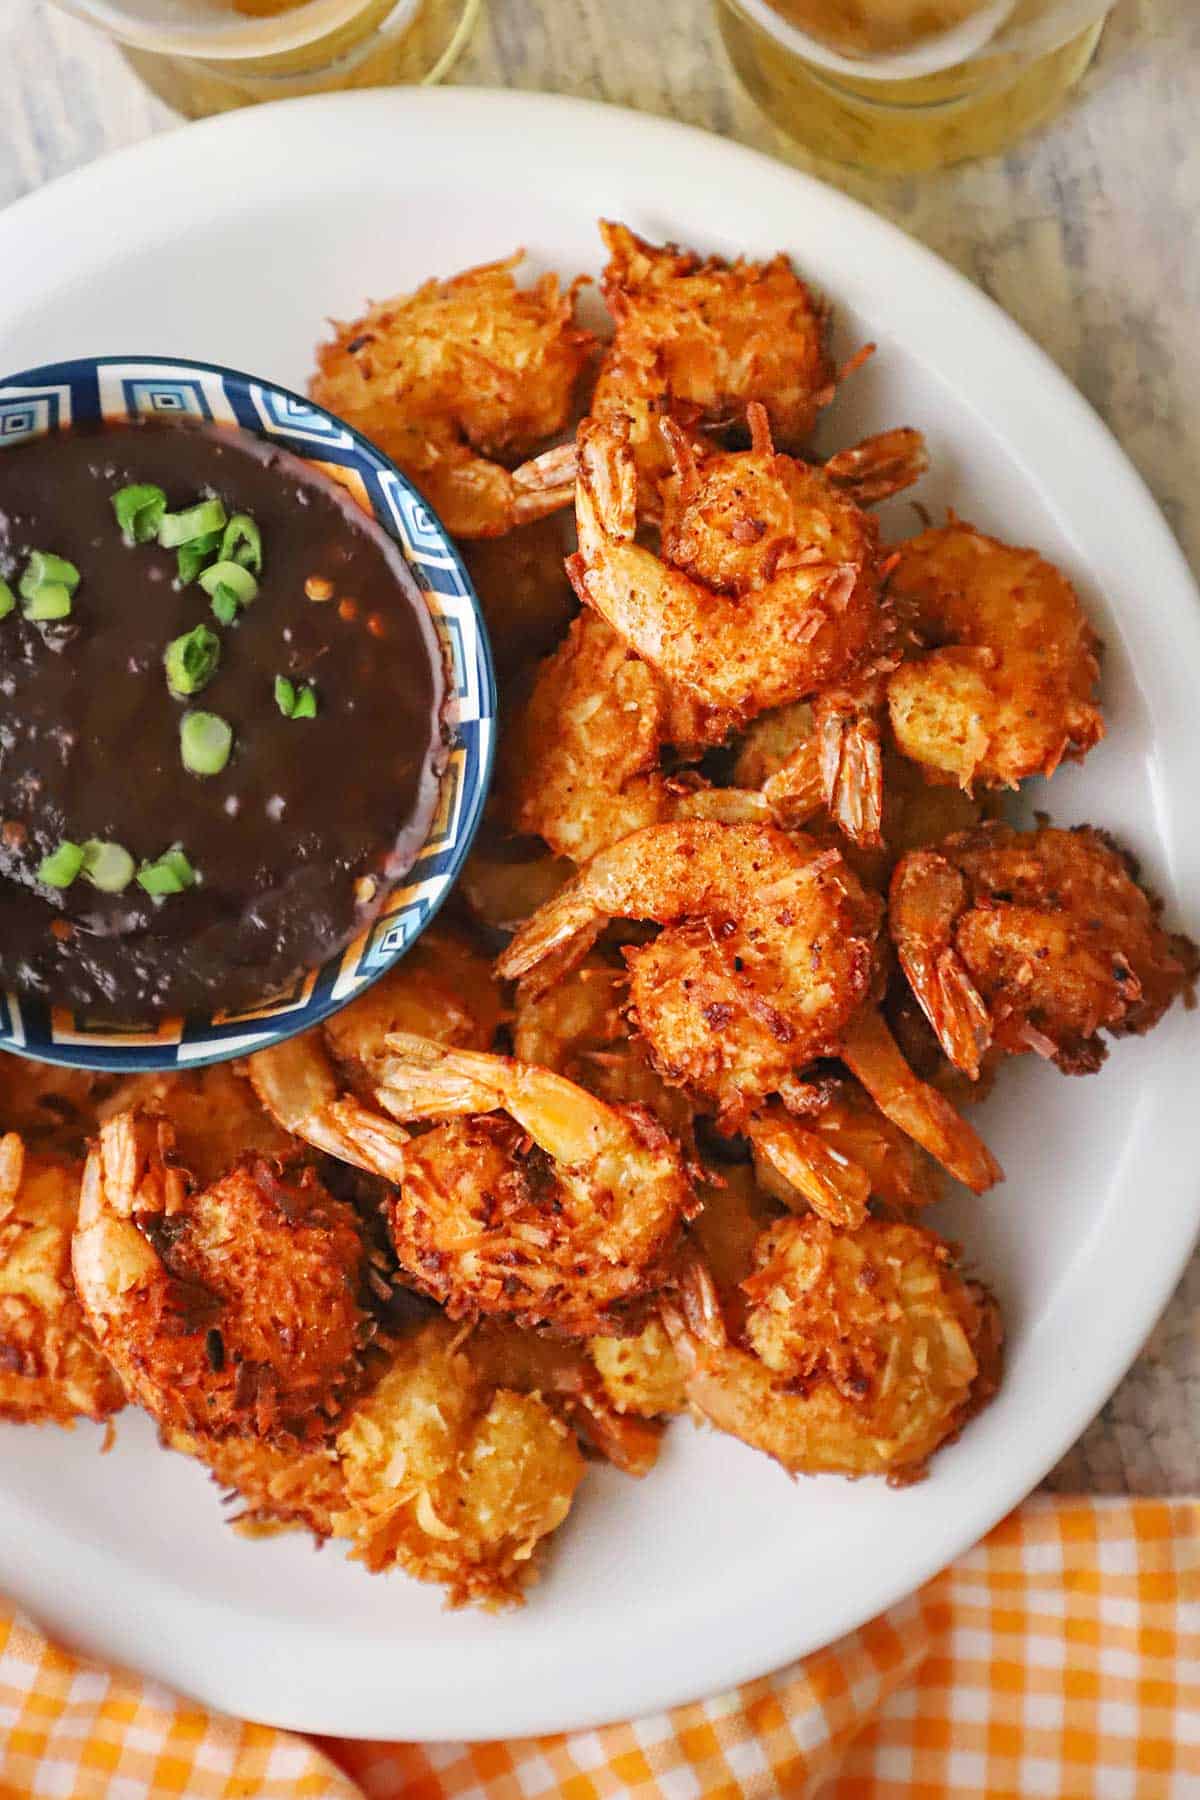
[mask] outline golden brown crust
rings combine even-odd
[[[937,850],[912,853],[898,864],[891,887],[891,929],[907,978],[950,1059],[968,1074],[978,1073],[986,1058],[1035,1050],[1071,1074],[1096,1070],[1107,1053],[1101,1032],[1142,1034],[1153,1027],[1176,998],[1190,991],[1200,965],[1196,948],[1186,937],[1168,934],[1159,922],[1160,904],[1136,879],[1136,866],[1103,834],[1088,826],[1066,831],[1046,826],[1028,833],[995,822],[947,839]]]
[[[950,1249],[932,1233],[907,1224],[870,1219],[853,1232],[839,1232],[814,1216],[784,1219],[761,1237],[753,1275],[743,1285],[750,1304],[738,1342],[710,1324],[707,1340],[673,1314],[673,1337],[684,1361],[689,1399],[701,1416],[772,1456],[792,1473],[882,1474],[905,1482],[920,1474],[931,1455],[956,1434],[995,1383],[999,1315],[982,1290],[958,1276]]]
[[[215,1183],[199,1188],[173,1162],[173,1135],[165,1120],[124,1113],[106,1123],[86,1168],[72,1260],[76,1285],[91,1327],[129,1392],[164,1426],[216,1436],[238,1433],[312,1441],[325,1436],[359,1373],[359,1354],[372,1329],[363,1301],[365,1249],[353,1209],[330,1196],[308,1162],[271,1159],[252,1153]]]
[[[1033,774],[1051,775],[1063,760],[1080,760],[1103,737],[1104,725],[1096,700],[1099,642],[1068,579],[1033,551],[1006,545],[959,520],[900,544],[888,594],[911,624],[919,647],[889,679],[888,702],[895,739],[904,754],[958,785],[1013,786]]]
[[[519,253],[503,261],[470,269],[448,280],[427,282],[413,293],[373,305],[357,320],[336,326],[334,339],[317,347],[318,370],[310,384],[311,396],[371,439],[410,476],[455,536],[496,536],[539,513],[523,508],[522,490],[508,471],[566,425],[576,383],[592,351],[593,337],[574,323],[575,284],[563,292],[555,275],[547,274],[528,287],[518,287],[512,274],[523,258]],[[570,504],[569,480],[556,504]]]
[[[617,329],[603,361],[591,404],[598,417],[618,412],[636,420],[639,467],[650,486],[668,465],[658,422],[677,416],[715,436],[743,432],[747,402],[759,401],[767,407],[773,432],[782,449],[799,450],[808,438],[819,410],[833,396],[835,372],[828,350],[828,309],[795,273],[783,254],[765,263],[704,258],[672,245],[652,246],[621,224],[605,221],[599,226],[610,256],[600,284]]]

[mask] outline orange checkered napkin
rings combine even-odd
[[[902,1604],[811,1658],[715,1699],[602,1730],[510,1743],[414,1745],[310,1741],[205,1713],[153,1684],[68,1658],[24,1621],[0,1615],[0,1799],[139,1800],[172,1794],[211,1800],[520,1800],[538,1796],[580,1800],[627,1794],[679,1800],[777,1796],[862,1800],[866,1797],[1085,1797],[1178,1800],[1200,1793],[1200,1503],[1042,1498],[1026,1504],[968,1555]]]

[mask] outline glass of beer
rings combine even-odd
[[[733,64],[752,96],[781,128],[812,152],[841,163],[892,172],[914,172],[993,153],[1049,119],[1089,65],[1114,0],[717,0],[718,22]]]
[[[444,77],[465,47],[484,0],[56,0],[64,9],[106,30],[147,85],[173,108],[191,118],[263,101],[346,88],[435,83]]]

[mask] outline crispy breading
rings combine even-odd
[[[1032,550],[1006,545],[959,520],[898,545],[898,560],[887,587],[890,598],[910,624],[918,646],[888,679],[888,703],[895,740],[904,755],[959,786],[1014,786],[1032,774],[1051,775],[1063,760],[1080,760],[1104,735],[1103,719],[1096,700],[1099,642],[1067,577]]]
[[[609,1397],[617,1410],[651,1418],[681,1412],[687,1407],[682,1372],[669,1337],[660,1321],[655,1317],[636,1337],[591,1339],[590,1350]]]
[[[454,536],[495,536],[571,502],[571,454],[550,463],[544,475],[534,464],[512,472],[539,444],[561,432],[567,422],[576,384],[591,353],[594,338],[573,321],[577,282],[564,291],[553,273],[519,288],[512,275],[523,259],[521,253],[373,305],[355,321],[337,325],[334,339],[317,347],[318,370],[309,385],[312,397],[376,443],[412,479]]]
[[[394,1056],[380,1066],[379,1100],[391,1116],[407,1123],[446,1120],[411,1140],[404,1158],[403,1180],[388,1212],[400,1268],[455,1317],[493,1314],[582,1336],[629,1329],[629,1307],[664,1284],[681,1227],[697,1203],[683,1152],[646,1104],[609,1103],[553,1071],[502,1057],[447,1051],[426,1041],[391,1037]]]
[[[213,1184],[198,1187],[174,1160],[173,1131],[163,1117],[125,1113],[105,1122],[85,1168],[72,1256],[75,1283],[87,1320],[130,1394],[163,1425],[218,1435],[228,1432],[320,1439],[359,1375],[359,1353],[372,1328],[363,1301],[365,1250],[353,1209],[328,1195],[308,1161],[269,1159],[253,1152]]]
[[[1175,999],[1191,990],[1200,962],[1196,946],[1183,935],[1170,935],[1159,922],[1160,902],[1138,882],[1136,864],[1105,835],[1090,827],[1022,832],[998,822],[946,839],[937,849],[912,853],[899,863],[892,881],[890,926],[904,971],[946,1054],[966,1074],[977,1077],[985,1057],[1035,1051],[1071,1074],[1097,1069],[1108,1051],[1101,1033],[1141,1034],[1152,1028]]]
[[[356,1408],[335,1441],[349,1506],[335,1521],[335,1534],[352,1540],[355,1554],[374,1571],[397,1564],[421,1579],[442,1582],[453,1606],[470,1601],[490,1607],[515,1600],[535,1572],[532,1560],[539,1543],[564,1521],[583,1472],[583,1462],[572,1432],[541,1400],[480,1380],[452,1325],[440,1319],[400,1346],[393,1364],[374,1391]]]
[[[868,1219],[853,1232],[837,1231],[813,1215],[782,1220],[763,1235],[756,1250],[756,1270],[744,1285],[749,1303],[739,1341],[727,1334],[718,1299],[692,1297],[692,1323],[681,1313],[669,1316],[675,1342],[684,1364],[689,1401],[702,1418],[774,1457],[792,1473],[884,1474],[893,1480],[912,1480],[994,1388],[999,1347],[998,1313],[989,1297],[957,1273],[952,1252],[933,1233],[907,1224]]]
[[[652,246],[621,224],[601,220],[600,229],[610,256],[600,284],[617,329],[606,351],[591,403],[595,416],[625,415],[633,421],[639,472],[652,504],[653,486],[670,465],[660,429],[662,419],[675,417],[708,434],[724,438],[742,431],[748,401],[765,404],[774,436],[784,450],[799,451],[811,432],[818,412],[833,397],[836,371],[828,353],[828,309],[798,277],[783,254],[767,262],[707,258],[672,245]]]

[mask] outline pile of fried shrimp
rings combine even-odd
[[[872,507],[918,482],[928,462],[920,431],[904,425],[818,460],[811,434],[863,357],[831,361],[829,311],[784,258],[727,263],[604,225],[606,333],[581,322],[584,283],[518,279],[519,255],[373,306],[319,347],[312,395],[380,445],[424,493],[461,543],[491,627],[502,690],[501,762],[485,825],[449,907],[400,963],[322,1027],[239,1062],[187,1073],[114,1079],[3,1058],[0,1096],[0,1417],[20,1422],[110,1421],[126,1405],[151,1414],[165,1447],[208,1466],[242,1531],[300,1530],[343,1542],[364,1565],[442,1584],[452,1604],[517,1602],[593,1459],[647,1478],[670,1419],[682,1413],[801,1472],[912,1482],[990,1399],[1001,1377],[1002,1320],[985,1278],[925,1221],[951,1178],[982,1196],[1002,1175],[970,1112],[1013,1056],[1033,1055],[1067,1076],[1096,1072],[1113,1037],[1149,1031],[1195,979],[1197,949],[1167,927],[1133,860],[1100,828],[1006,823],[1002,797],[1096,751],[1104,736],[1098,638],[1066,573],[954,516],[887,543]]]

